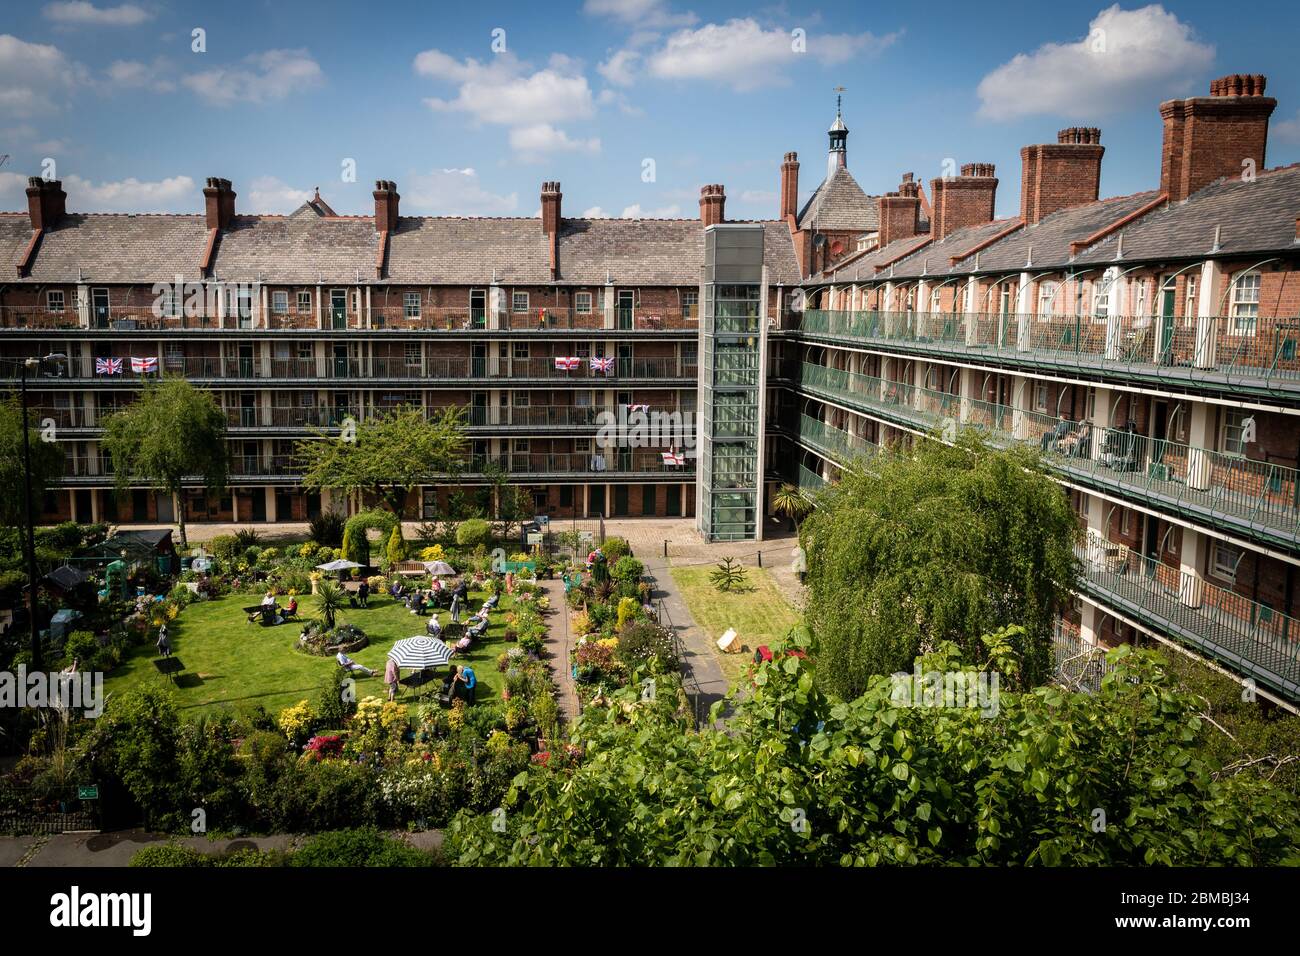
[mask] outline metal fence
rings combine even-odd
[[[30,787],[0,784],[0,834],[55,834],[83,831],[96,831],[100,830],[101,812],[97,792],[94,799],[82,799],[83,788],[74,785],[40,792]]]
[[[1101,681],[1113,668],[1106,659],[1106,649],[1086,642],[1082,639],[1077,626],[1058,619],[1053,635],[1053,646],[1056,680],[1069,687],[1095,693],[1100,689]]]

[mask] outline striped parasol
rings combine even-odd
[[[442,640],[428,636],[415,636],[396,641],[386,657],[395,661],[399,668],[425,669],[445,665],[451,661],[452,649]]]

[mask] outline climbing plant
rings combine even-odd
[[[369,564],[370,552],[368,533],[371,529],[381,531],[380,542],[388,541],[397,525],[397,519],[392,513],[377,509],[371,509],[357,514],[349,518],[344,528],[343,545],[341,550],[343,558],[364,565]]]

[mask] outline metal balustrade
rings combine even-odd
[[[1218,316],[1187,320],[1147,316],[1076,316],[996,314],[909,313],[808,310],[801,314],[797,328],[802,334],[880,344],[898,343],[912,351],[973,357],[984,354],[1005,362],[1121,375],[1141,379],[1236,386],[1266,391],[1300,389],[1300,317],[1275,318]]]
[[[1021,441],[1037,445],[1051,467],[1085,484],[1117,491],[1154,509],[1186,515],[1212,525],[1229,526],[1289,547],[1300,547],[1300,470],[1167,440],[1157,440],[1123,429],[1101,428],[1015,407],[968,399],[949,393],[807,363],[801,367],[800,386],[810,394],[910,426],[930,430],[952,422],[981,430],[995,445]]]
[[[860,456],[875,454],[880,447],[874,443],[805,414],[801,414],[799,437],[838,462],[846,463]]]
[[[827,483],[826,479],[822,477],[819,473],[815,472],[801,464],[798,470],[798,485],[799,489],[805,492],[814,492],[824,487]]]
[[[1095,596],[1127,617],[1173,637],[1230,666],[1236,672],[1291,698],[1300,697],[1300,621],[1261,603],[1216,586],[1197,574],[1138,554],[1127,547],[1091,532],[1075,550],[1081,566],[1079,585],[1083,592]]]
[[[1057,680],[1069,686],[1084,689],[1094,693],[1099,691],[1102,679],[1114,669],[1106,659],[1106,648],[1084,641],[1077,625],[1058,618],[1055,624],[1052,637],[1055,671]]]

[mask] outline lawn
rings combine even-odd
[[[258,603],[258,595],[236,594],[190,605],[168,626],[173,653],[185,666],[175,689],[182,708],[207,709],[226,707],[245,712],[261,705],[273,714],[305,698],[316,704],[323,683],[338,666],[334,658],[316,657],[294,648],[301,626],[292,622],[271,627],[247,623],[242,607]],[[370,639],[370,645],[350,656],[376,672],[373,678],[357,674],[357,696],[387,696],[382,678],[387,652],[396,640],[425,633],[428,617],[414,617],[399,601],[385,595],[371,597],[367,609],[345,609],[337,619],[360,627]],[[467,653],[453,660],[473,667],[479,679],[478,700],[498,699],[504,681],[496,666],[496,656],[513,645],[504,640],[506,611],[513,606],[513,599],[503,594],[500,607],[491,613],[488,634]],[[140,647],[105,679],[105,691],[112,694],[148,681],[172,683],[159,675],[154,665],[157,654],[152,644]],[[314,599],[307,595],[300,599],[300,613],[312,616]],[[471,591],[469,607],[476,611],[488,593]],[[415,702],[415,692],[404,687],[399,701]],[[439,611],[439,620],[445,626],[449,619],[448,610]],[[421,689],[424,694],[435,693],[440,683]]]
[[[766,570],[755,567],[746,568],[748,587],[745,591],[719,592],[709,580],[714,566],[672,567],[671,573],[697,625],[708,635],[710,646],[717,656],[729,685],[733,686],[752,658],[752,651],[762,644],[771,645],[782,641],[791,629],[802,624],[802,618],[789,603]],[[738,638],[748,649],[749,653],[725,654],[716,649],[716,640],[729,628],[735,628]]]

